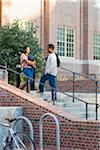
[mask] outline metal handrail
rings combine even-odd
[[[60,127],[59,122],[56,116],[50,113],[45,113],[45,114],[41,116],[39,123],[40,132],[39,130],[40,138],[40,150],[43,150],[43,120],[47,117],[49,116],[53,118],[56,124],[56,150],[60,150]]]
[[[45,84],[39,81],[29,77],[24,74],[23,75],[20,73],[10,68],[5,67],[7,66],[0,65],[0,67],[4,68],[2,69],[6,69],[6,70],[16,74],[16,75],[20,75],[21,77],[21,75],[27,79],[30,80],[34,81],[41,84],[41,85],[45,85]],[[57,91],[58,90],[52,87],[51,88],[53,91],[54,89],[56,93]],[[53,100],[53,104],[55,104],[55,100]]]
[[[90,103],[86,101],[81,99],[74,96],[75,99],[81,102],[90,104],[91,105],[95,105],[95,103]],[[69,94],[62,91],[60,92],[63,93],[63,94],[68,96],[72,98],[73,98],[73,96]]]
[[[92,81],[98,81],[94,79],[92,79],[86,76],[76,72],[74,72],[68,69],[61,66],[58,68],[62,68],[61,69],[69,72],[73,74],[75,74],[81,77],[83,77]]]
[[[85,101],[74,96],[74,100],[75,99],[81,102],[83,102],[86,106],[86,120],[88,120],[88,105],[95,105],[96,107],[96,121],[98,118],[98,105],[100,104],[90,103]],[[70,95],[66,93],[62,92],[63,93],[68,96],[73,98],[73,96]]]
[[[86,121],[88,118],[87,114],[88,110],[87,105],[95,105],[96,107],[96,121],[98,118],[97,119],[98,113],[98,106],[99,104],[97,102],[97,88],[96,91],[96,103],[88,103],[88,102],[83,100],[76,97],[75,97],[74,92],[75,92],[73,88],[73,96],[66,93],[62,91],[60,92],[63,93],[65,95],[66,95],[73,98],[73,103],[75,98],[76,99],[77,99],[77,100],[82,102],[86,104]],[[22,75],[22,74],[10,68],[5,67],[7,66],[0,65],[0,67],[5,69],[18,75]],[[46,84],[39,82],[41,81],[38,81],[23,74],[24,77],[30,80],[34,81],[38,83],[42,83],[41,84],[44,85]],[[52,89],[56,91],[58,90],[54,88],[50,88]],[[99,82],[94,80],[91,79],[91,80],[96,82],[97,83]],[[73,73],[74,76],[75,73],[71,71],[69,71]],[[55,104],[55,101],[53,101],[53,104]],[[67,68],[66,70],[68,70]],[[61,67],[60,66],[60,68],[61,68]]]
[[[100,108],[100,104],[98,104],[98,108]]]
[[[38,83],[42,83],[41,84],[44,85],[46,84],[39,82],[41,81],[38,81],[23,74],[23,75],[20,73],[16,71],[11,69],[12,68],[7,68],[4,66],[0,65],[0,67],[2,67],[8,70],[9,71],[10,71],[18,75],[21,75],[30,80],[34,81]],[[75,100],[76,99],[80,101],[85,102],[87,103],[87,102],[74,96]],[[70,96],[68,97],[74,97],[70,95],[62,91],[60,92],[63,93],[65,95]],[[57,89],[54,88],[50,88],[55,90]],[[91,104],[93,103],[88,103],[90,104]],[[95,104],[95,103],[94,102],[94,104]]]
[[[98,104],[98,82],[100,84],[100,82],[98,80],[95,80],[83,75],[79,74],[80,73],[74,72],[66,68],[64,68],[64,67],[60,66],[60,69],[64,70],[65,71],[71,72],[73,74],[73,96],[72,97],[73,97],[73,103],[76,98],[78,100],[84,102],[86,104],[86,111],[88,108],[87,108],[88,107],[87,105],[89,104],[94,105],[96,106],[95,111],[96,111],[96,121],[98,117],[98,106],[99,104]],[[74,96],[74,93],[75,93],[75,89],[74,89],[75,88],[75,75],[81,76],[80,77],[83,77],[91,81],[94,81],[96,85],[96,88],[95,88],[96,99],[94,104],[93,103],[88,103],[78,98],[77,98]],[[86,118],[87,118],[87,115],[86,115]],[[87,114],[87,113],[86,113]]]

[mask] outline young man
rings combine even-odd
[[[22,49],[24,49],[24,51],[21,55],[20,60],[21,58],[21,66],[23,69],[24,74],[28,77],[33,79],[33,73],[34,75],[33,71],[32,66],[33,68],[36,64],[36,62],[34,61],[28,60],[28,57],[30,52],[30,48],[27,46],[26,46]],[[33,88],[33,82],[30,78],[30,90],[34,89]],[[26,91],[29,92],[28,87],[28,79],[26,79]]]
[[[57,58],[54,51],[54,45],[53,44],[49,44],[48,47],[48,55],[46,63],[45,72],[42,76],[40,80],[39,88],[39,92],[43,93],[44,91],[44,85],[46,80],[48,80],[51,88],[52,94],[52,100],[55,101],[56,99],[56,82],[57,68]]]

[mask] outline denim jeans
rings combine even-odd
[[[34,73],[33,68],[24,68],[23,71],[26,76],[33,79],[33,75]],[[34,89],[33,88],[33,81],[30,79],[30,90]],[[26,91],[28,92],[29,91],[28,88],[28,81],[29,79],[26,79]]]
[[[16,76],[17,85],[16,86],[18,89],[20,86],[21,78],[20,80],[20,75],[18,74]],[[21,72],[21,68],[18,68],[16,69],[18,73],[22,73]]]
[[[33,84],[33,90],[35,90],[35,82],[36,70],[37,69],[33,68],[33,81],[34,79]]]
[[[52,96],[52,100],[56,100],[57,99],[56,94],[56,76],[54,76],[50,74],[43,74],[41,77],[39,87],[39,91],[43,93],[44,91],[44,85],[46,80],[50,81],[49,82],[49,84],[51,88]]]

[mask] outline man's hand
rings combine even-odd
[[[36,67],[36,61],[27,60],[28,65],[33,66],[31,67]]]
[[[36,68],[36,61],[35,60],[31,62],[33,62],[33,67]]]

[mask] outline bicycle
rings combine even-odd
[[[35,144],[34,143],[32,139],[27,135],[22,132],[15,132],[13,129],[13,123],[18,120],[16,118],[12,119],[6,118],[4,119],[8,121],[8,124],[0,124],[2,126],[6,128],[8,128],[8,133],[7,137],[5,137],[3,138],[2,147],[3,145],[3,150],[36,150]]]

